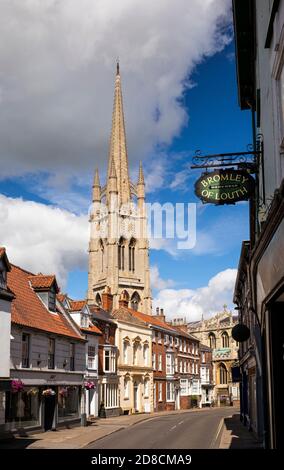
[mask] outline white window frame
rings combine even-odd
[[[87,365],[87,368],[91,370],[97,370],[97,349],[95,345],[88,345]]]
[[[130,392],[129,394],[130,390],[130,379],[129,377],[125,377],[124,380],[124,398],[125,400],[129,400]]]
[[[109,348],[104,348],[103,361],[103,367],[104,373],[115,373],[116,371],[116,348],[112,347],[107,347]],[[109,352],[109,363],[110,369],[108,370],[106,370],[106,352]]]
[[[147,343],[146,342],[143,346],[143,356],[144,366],[148,366],[149,364],[149,344]]]
[[[149,378],[145,378],[144,383],[144,398],[149,398],[150,384],[150,380]]]
[[[167,381],[166,386],[167,391],[166,396],[166,401],[169,402],[174,402],[175,400],[175,391],[174,382]]]
[[[158,401],[161,402],[163,401],[162,394],[162,384],[160,381],[158,384]]]
[[[156,370],[156,353],[152,353],[152,366],[153,370]]]
[[[158,371],[162,371],[162,355],[160,352],[158,355]]]

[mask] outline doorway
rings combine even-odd
[[[54,424],[55,413],[56,399],[56,395],[51,395],[49,396],[45,396],[44,411],[44,430],[46,431],[50,430],[54,428],[53,424]]]

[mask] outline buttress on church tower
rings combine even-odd
[[[103,292],[110,292],[113,297],[113,308],[119,308],[119,300],[127,301],[129,307],[151,315],[151,296],[149,262],[149,244],[147,234],[147,221],[145,203],[145,185],[142,164],[140,163],[137,185],[130,182],[123,106],[120,71],[117,63],[111,133],[109,147],[107,179],[106,185],[102,187],[100,183],[98,170],[96,169],[93,186],[93,201],[90,219],[89,267],[88,280],[88,302],[101,305]]]

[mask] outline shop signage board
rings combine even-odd
[[[255,183],[254,178],[245,170],[225,169],[220,169],[211,172],[207,172],[198,179],[195,184],[195,194],[201,199],[203,203],[210,203],[218,205],[230,204],[234,204],[237,202],[247,200],[253,195]]]

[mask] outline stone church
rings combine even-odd
[[[136,185],[130,180],[123,105],[120,70],[117,63],[112,121],[112,126],[109,146],[107,180],[105,185],[101,187],[98,169],[96,169],[93,186],[93,202],[90,217],[89,269],[88,276],[88,302],[102,305],[102,293],[106,291],[113,295],[113,309],[119,308],[119,299],[127,300],[132,309],[151,315],[151,296],[149,262],[149,245],[147,235],[147,222],[145,204],[145,185],[142,164],[140,163],[138,179]]]

